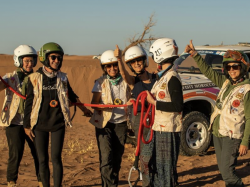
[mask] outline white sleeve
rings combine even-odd
[[[8,81],[7,75],[5,75],[1,78],[6,82]]]
[[[101,86],[98,81],[95,81],[94,88],[93,86],[92,93],[95,92],[101,92],[102,90]]]

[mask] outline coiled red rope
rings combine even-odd
[[[141,101],[141,112],[139,129],[138,134],[137,143],[137,147],[136,151],[135,156],[138,157],[140,153],[140,141],[142,140],[143,143],[146,144],[150,143],[153,137],[153,132],[152,127],[154,122],[155,110],[155,106],[151,104],[148,105],[148,108],[145,107],[145,102],[147,97],[147,93],[148,92],[144,91],[139,94],[137,99],[136,101],[132,101],[133,105],[133,111],[134,115],[137,115],[137,112],[139,101]],[[146,141],[143,136],[143,129],[146,128],[150,128],[150,136],[149,140]],[[144,114],[145,110],[146,112],[144,116]],[[149,121],[147,124],[147,120]],[[150,94],[152,95],[151,92]]]

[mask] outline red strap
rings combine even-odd
[[[150,143],[153,137],[153,132],[152,127],[154,122],[155,110],[155,106],[151,104],[150,103],[147,109],[145,107],[145,101],[147,97],[147,93],[148,92],[144,91],[140,93],[136,101],[136,103],[133,99],[131,102],[133,103],[133,111],[135,116],[137,113],[138,106],[140,99],[141,101],[141,114],[140,123],[137,141],[137,149],[135,155],[138,156],[139,156],[140,150],[140,141],[142,140],[143,143],[146,144]],[[74,105],[80,105],[94,107],[125,107],[129,105],[107,105],[93,104],[75,103],[71,103]],[[26,97],[22,95],[12,88],[8,83],[3,80],[1,76],[0,75],[0,79],[7,88],[9,88],[12,92],[16,94],[23,99],[26,99]],[[143,136],[143,130],[144,126],[146,128],[150,128],[150,137],[148,141],[145,140]],[[147,125],[147,119],[149,119],[149,125]],[[145,117],[144,115],[143,117],[144,113],[143,111],[146,111]],[[151,115],[149,114],[150,112],[151,109]]]
[[[0,75],[0,80],[2,81],[5,86],[17,95],[23,99],[26,99],[26,97],[22,95],[15,90],[5,81],[4,80]]]
[[[104,107],[125,107],[129,105],[106,105],[92,104],[76,103],[71,103],[74,105],[80,105],[94,107],[101,107],[99,106]],[[22,95],[12,88],[0,75],[0,79],[7,88],[8,88],[14,93],[23,99],[26,99],[26,97]]]

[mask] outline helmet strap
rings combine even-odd
[[[32,71],[29,72],[27,71],[22,67],[21,66],[22,71],[26,74],[28,75],[29,74],[33,73],[33,68]]]

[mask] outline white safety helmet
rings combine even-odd
[[[131,70],[132,71],[134,72],[133,68],[131,67],[130,62],[131,61],[137,58],[143,57],[144,58],[143,62],[144,68],[147,67],[148,67],[149,63],[148,57],[146,52],[142,47],[138,46],[133,46],[129,48],[125,53],[125,61],[127,65],[128,65]]]
[[[14,51],[14,65],[17,67],[23,67],[23,57],[28,56],[32,56],[34,58],[34,62],[33,67],[35,67],[37,63],[37,53],[35,49],[31,46],[27,45],[21,45],[17,47]]]
[[[114,51],[112,50],[108,50],[104,52],[101,56],[100,61],[101,65],[110,64],[117,62],[118,62],[118,60],[114,55]]]
[[[104,65],[109,64],[118,63],[118,59],[114,56],[114,51],[112,50],[108,50],[103,53],[102,54],[100,58],[100,63],[102,68],[104,72],[106,72],[104,68]]]
[[[152,57],[154,61],[158,64],[159,64],[165,61],[170,58],[174,57],[178,57],[178,47],[174,39],[168,38],[162,38],[157,40],[150,46],[150,50],[149,51],[153,54]]]

